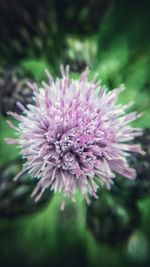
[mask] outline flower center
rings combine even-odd
[[[78,176],[84,175],[83,174],[82,165],[80,161],[80,157],[83,152],[83,151],[86,146],[85,141],[86,143],[86,138],[83,137],[83,133],[81,136],[81,133],[78,132],[77,129],[72,129],[72,130],[64,134],[55,141],[54,144],[55,149],[56,153],[55,157],[59,163],[59,167],[63,169],[64,170],[68,171],[72,174]]]

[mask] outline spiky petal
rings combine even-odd
[[[97,197],[96,192],[100,185],[105,185],[109,189],[116,173],[118,173],[130,179],[134,179],[136,176],[135,170],[128,165],[128,156],[133,152],[144,153],[139,144],[130,144],[134,137],[142,134],[142,130],[138,128],[134,128],[128,125],[132,121],[139,117],[138,113],[134,112],[127,114],[125,113],[130,105],[122,106],[117,104],[119,94],[124,90],[123,86],[108,92],[105,87],[100,86],[99,82],[88,80],[88,68],[83,72],[79,80],[70,79],[68,66],[65,71],[63,67],[61,67],[62,78],[54,80],[52,76],[48,73],[48,83],[43,82],[41,88],[38,88],[36,84],[27,84],[34,90],[34,105],[29,105],[25,109],[21,104],[22,115],[10,113],[15,119],[19,120],[17,131],[18,138],[6,141],[11,144],[18,144],[21,149],[21,153],[26,162],[23,167],[23,171],[27,169],[31,176],[37,178],[39,181],[32,195],[38,200],[47,187],[56,192],[63,192],[65,196],[69,196],[74,200],[75,193],[78,189],[89,203],[90,199],[89,196]],[[16,128],[11,122],[10,126]]]

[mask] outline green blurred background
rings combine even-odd
[[[150,266],[150,200],[149,196],[150,190],[150,130],[150,80],[149,76],[150,68],[150,4],[148,0],[127,1],[111,0],[19,0],[0,0],[0,7],[0,266],[34,266],[38,267],[57,266],[131,266]],[[15,135],[14,131],[9,128],[6,122],[8,118],[7,111],[17,109],[15,104],[18,100],[25,104],[32,102],[31,98],[32,93],[26,86],[27,79],[39,83],[45,78],[44,71],[46,67],[55,76],[59,75],[60,64],[70,64],[72,78],[78,78],[80,73],[87,65],[91,68],[92,74],[97,73],[99,78],[105,83],[110,90],[124,83],[127,89],[121,95],[120,102],[125,103],[131,100],[135,101],[133,109],[145,112],[143,117],[133,124],[138,127],[142,127],[146,129],[144,137],[139,139],[148,154],[143,158],[134,155],[131,163],[135,165],[138,172],[137,181],[132,182],[124,181],[122,177],[117,177],[116,182],[111,191],[107,192],[103,189],[100,193],[100,199],[88,207],[80,195],[78,196],[76,206],[68,201],[64,212],[60,211],[62,195],[52,195],[48,191],[37,205],[29,196],[36,182],[30,179],[26,173],[19,182],[15,183],[11,180],[20,169],[22,164],[19,154],[19,150],[13,146],[6,145],[3,138]]]

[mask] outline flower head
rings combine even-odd
[[[28,84],[34,90],[34,105],[29,104],[26,108],[19,103],[18,104],[22,111],[22,116],[12,112],[8,113],[20,122],[17,128],[9,121],[10,126],[16,129],[18,137],[17,139],[7,139],[8,144],[18,144],[21,149],[22,156],[26,161],[23,167],[23,172],[28,171],[31,176],[37,178],[38,182],[33,194],[37,201],[47,187],[56,192],[63,192],[65,196],[70,196],[74,201],[74,194],[78,189],[89,203],[89,196],[97,197],[96,192],[100,185],[105,185],[109,189],[116,173],[118,173],[130,179],[136,178],[135,170],[128,165],[128,157],[131,152],[143,153],[139,144],[130,144],[134,137],[142,134],[142,130],[138,128],[134,128],[128,125],[132,121],[141,115],[135,112],[127,114],[126,112],[131,103],[124,106],[117,104],[119,94],[124,90],[123,86],[108,92],[105,87],[100,86],[96,79],[88,80],[88,68],[83,72],[79,80],[74,80],[69,77],[69,67],[66,67],[65,71],[62,67],[62,78],[54,80],[48,72],[48,83],[43,82],[41,88],[38,88],[36,84]]]

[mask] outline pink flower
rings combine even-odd
[[[21,149],[22,157],[26,160],[22,172],[27,171],[30,175],[38,180],[37,185],[32,195],[38,200],[41,196],[47,187],[56,192],[63,192],[64,196],[70,196],[72,200],[75,200],[74,195],[78,189],[89,203],[91,195],[97,198],[96,192],[101,185],[105,185],[109,189],[115,177],[115,172],[133,180],[136,176],[135,170],[128,165],[128,158],[132,152],[144,153],[139,144],[131,144],[131,140],[142,134],[142,129],[132,127],[127,124],[142,115],[135,112],[126,114],[126,111],[132,103],[122,106],[116,103],[118,99],[119,94],[124,90],[123,86],[108,92],[105,87],[100,86],[100,83],[95,80],[88,81],[88,68],[83,72],[79,80],[74,80],[69,77],[69,66],[65,69],[61,68],[62,74],[62,78],[54,80],[47,71],[48,83],[43,82],[41,88],[38,88],[36,84],[27,84],[34,90],[34,105],[29,104],[26,108],[18,102],[18,105],[22,110],[22,115],[9,112],[9,114],[19,121],[18,127],[15,127],[12,122],[8,122],[11,127],[15,128],[18,138],[16,139],[7,139],[7,143],[12,144],[18,144]],[[16,178],[17,179],[21,173],[19,173]]]

